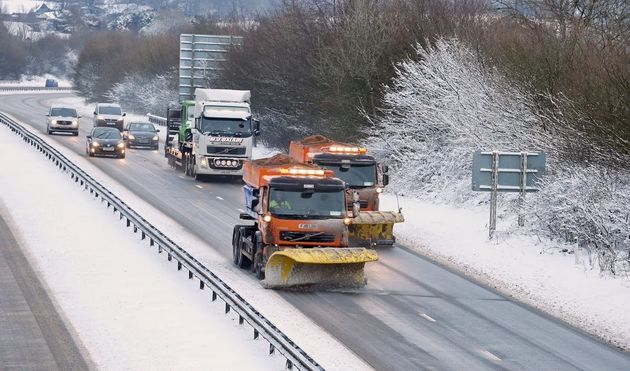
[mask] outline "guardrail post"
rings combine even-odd
[[[199,283],[199,288],[200,290],[204,290],[205,285],[204,282],[200,280]]]
[[[229,313],[231,309],[230,305],[226,302],[225,305],[225,314]]]
[[[271,355],[275,353],[275,349],[274,345],[270,343],[269,346],[269,355]]]
[[[177,264],[177,269],[179,272],[182,268],[182,263],[178,261]]]

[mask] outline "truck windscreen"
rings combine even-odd
[[[344,199],[345,195],[342,190],[329,192],[317,191],[284,190],[271,187],[269,195],[268,209],[271,214],[277,217],[293,218],[298,219],[316,219],[343,218],[345,211],[345,203]]]
[[[252,130],[251,119],[244,120],[240,119],[212,118],[203,117],[201,122],[200,129],[204,135],[228,135],[242,137],[247,137],[252,135]]]
[[[348,187],[355,188],[368,187],[372,187],[376,185],[376,169],[375,164],[364,165],[360,164],[351,164],[347,165],[343,164],[333,164],[321,163],[317,162],[318,165],[324,168],[334,171],[336,177],[344,181]]]

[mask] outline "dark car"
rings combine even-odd
[[[152,123],[144,122],[130,122],[124,132],[124,134],[128,147],[149,147],[155,150],[159,149],[159,137],[157,133],[159,132]]]
[[[115,156],[119,158],[125,158],[125,144],[122,136],[119,130],[115,128],[96,127],[92,129],[91,133],[87,136],[86,153],[91,157],[99,155]]]
[[[50,88],[57,88],[58,86],[58,81],[54,79],[47,79],[45,82],[45,87]]]

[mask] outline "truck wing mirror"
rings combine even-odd
[[[126,116],[126,112],[122,114],[123,117]]]
[[[388,173],[389,169],[389,166],[387,165],[383,165],[385,166],[382,166],[383,173]]]
[[[97,112],[95,111],[92,113],[95,115],[97,115]]]
[[[389,183],[389,174],[383,174],[383,186],[387,186]]]
[[[240,213],[239,218],[243,220],[257,220],[254,218],[250,215],[246,213]]]

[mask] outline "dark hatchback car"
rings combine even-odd
[[[124,134],[128,147],[149,147],[155,150],[159,149],[159,137],[157,133],[159,132],[152,123],[142,122],[130,122],[124,132]]]
[[[122,136],[119,130],[115,128],[96,127],[92,129],[91,133],[87,136],[86,153],[91,157],[98,155],[115,156],[119,158],[125,158],[125,144]]]

